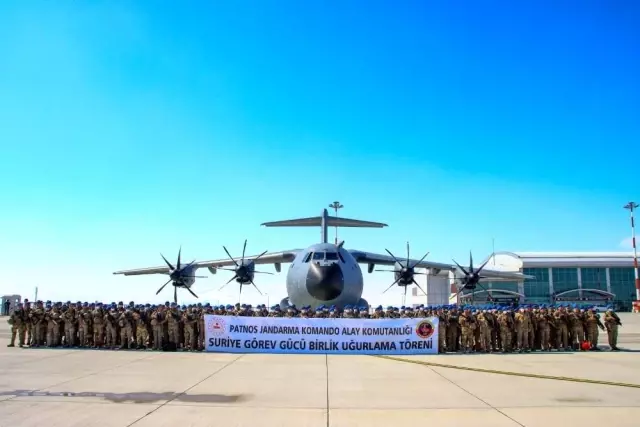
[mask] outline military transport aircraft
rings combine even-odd
[[[452,264],[426,261],[427,253],[420,260],[410,259],[408,242],[406,259],[400,260],[387,250],[388,256],[362,251],[344,249],[344,241],[337,244],[328,243],[328,226],[343,227],[382,228],[387,224],[330,216],[325,208],[320,216],[263,223],[267,227],[308,227],[319,226],[321,230],[321,242],[310,246],[306,249],[297,249],[270,253],[266,251],[258,255],[246,256],[246,240],[241,258],[233,258],[225,246],[228,259],[182,263],[179,251],[176,265],[172,265],[163,255],[165,266],[118,271],[112,274],[135,275],[158,274],[168,275],[168,281],[158,290],[156,295],[170,282],[174,287],[174,301],[177,302],[177,288],[183,288],[198,298],[191,288],[195,282],[197,269],[206,268],[214,275],[219,270],[230,270],[235,274],[223,287],[235,280],[240,286],[251,285],[261,293],[254,282],[254,274],[274,274],[255,270],[255,266],[261,264],[274,264],[276,272],[281,272],[281,263],[290,263],[286,279],[287,297],[280,302],[282,309],[294,304],[298,307],[309,305],[314,308],[320,305],[334,305],[339,308],[349,305],[368,306],[367,301],[362,298],[363,288],[363,276],[359,264],[367,264],[369,273],[373,272],[376,265],[392,266],[395,280],[387,290],[396,285],[406,288],[413,283],[419,287],[413,276],[420,274],[415,269],[429,269],[435,274],[441,271],[460,271],[464,274],[460,291],[475,288],[483,278],[491,278],[513,280],[528,278],[521,273],[483,270],[486,262],[478,270],[473,269],[472,260],[470,268],[465,268],[456,263]]]

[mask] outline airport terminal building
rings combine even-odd
[[[469,303],[473,297],[474,303],[482,303],[490,300],[507,303],[514,302],[530,304],[569,303],[592,303],[596,305],[614,304],[619,310],[630,311],[636,295],[632,252],[585,253],[535,252],[498,252],[489,258],[487,268],[508,271],[518,271],[536,278],[522,281],[505,281],[483,282],[484,290],[479,286],[472,294],[467,290],[448,302]],[[445,303],[441,301],[443,292],[438,292],[430,281],[445,284],[436,277],[430,275],[427,279],[427,298],[429,305]],[[425,297],[419,290],[415,289],[411,293],[413,302],[424,303]],[[454,284],[454,276],[449,275],[450,297],[457,292],[458,285]]]

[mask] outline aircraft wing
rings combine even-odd
[[[356,250],[349,250],[358,263],[366,263],[376,265],[383,265],[392,266],[396,264],[396,260],[392,256],[378,254]],[[408,264],[415,268],[434,269],[453,271],[459,270],[454,263],[440,263],[427,260],[422,261],[414,259],[410,259]],[[487,279],[494,278],[517,280],[521,280],[534,277],[528,276],[518,272],[501,271],[491,270],[485,267],[480,274]],[[398,257],[398,260],[403,263],[406,263],[406,258]]]
[[[296,249],[280,252],[266,253],[258,258],[255,264],[274,264],[291,262],[302,249]],[[117,271],[112,274],[117,275],[121,274],[126,276],[135,275],[160,274],[167,274],[170,272],[169,268],[166,266],[153,267],[127,270]],[[194,262],[192,265],[196,268],[213,268],[235,266],[235,264],[230,258],[224,258],[226,259]],[[260,255],[254,255],[252,256],[245,256],[245,260],[255,260]],[[240,262],[240,258],[236,258],[236,262]]]
[[[367,263],[371,264],[392,266],[396,264],[395,260],[392,256],[378,254],[356,250],[349,250],[349,251],[358,263]],[[409,264],[417,268],[431,268],[443,270],[453,270],[456,268],[451,264],[446,264],[425,260],[421,261],[416,259],[409,259]],[[406,263],[406,258],[398,257],[398,260],[403,263]]]
[[[119,275],[121,274],[126,276],[135,275],[159,274],[167,274],[171,271],[169,269],[166,265],[164,266],[135,269],[127,270],[117,271],[112,274]]]
[[[261,256],[257,255],[249,256],[245,256],[245,261],[253,260],[256,265],[261,264],[275,264],[292,262],[298,253],[302,251],[302,249],[294,249],[286,251],[266,253]],[[228,267],[236,266],[235,265],[234,261],[228,258],[223,259],[206,261],[201,261],[194,263],[194,266],[201,268],[205,267],[209,268]],[[239,262],[241,258],[235,257],[236,262]]]

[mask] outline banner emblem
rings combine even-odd
[[[221,336],[225,335],[226,331],[226,326],[225,322],[223,318],[219,317],[209,316],[207,323],[207,330],[214,336]]]
[[[427,339],[431,337],[434,333],[435,330],[432,323],[428,320],[424,320],[419,323],[416,328],[416,333],[419,337],[423,339]]]

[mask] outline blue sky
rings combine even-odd
[[[126,1],[58,2],[7,1],[0,4],[0,184],[4,201],[0,216],[3,226],[0,255],[11,273],[0,283],[0,294],[16,292],[33,298],[33,286],[39,286],[41,299],[165,301],[172,292],[153,297],[163,277],[112,277],[113,270],[160,265],[159,251],[174,259],[181,244],[186,258],[209,259],[224,257],[221,244],[238,254],[246,237],[251,253],[308,246],[319,238],[317,229],[263,229],[258,225],[265,221],[316,215],[336,198],[345,205],[341,215],[389,223],[388,230],[342,230],[348,247],[379,252],[401,250],[409,239],[417,257],[429,249],[431,260],[466,259],[471,249],[479,259],[489,255],[494,237],[496,250],[531,251],[615,251],[630,234],[628,216],[622,207],[628,200],[640,200],[638,180],[640,89],[640,8],[633,1],[341,2],[130,2]],[[216,276],[195,283],[204,300],[235,302],[238,289],[216,292],[227,276]],[[390,275],[366,275],[364,296],[374,303],[397,299],[398,290],[380,295]],[[273,303],[285,295],[284,274],[258,281]],[[266,302],[256,292],[248,291],[246,302]]]

